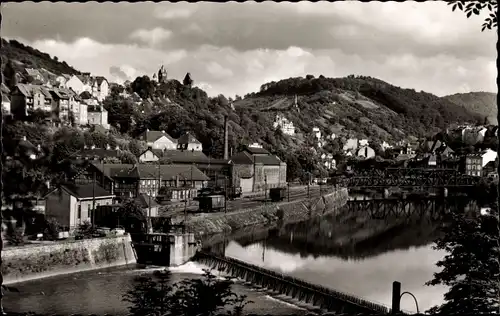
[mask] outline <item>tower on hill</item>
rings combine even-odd
[[[165,83],[167,80],[167,71],[163,64],[159,69],[158,74],[158,82],[161,83]]]

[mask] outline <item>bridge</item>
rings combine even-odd
[[[464,188],[476,186],[479,182],[481,178],[465,175],[455,169],[411,168],[388,168],[386,169],[374,169],[359,171],[354,176],[348,177],[339,177],[334,180],[335,184],[349,188],[386,188],[390,187],[411,188],[419,187],[422,188]]]
[[[367,213],[373,219],[385,219],[390,217],[397,218],[423,217],[428,216],[433,219],[437,219],[441,218],[448,213],[450,209],[461,209],[468,205],[470,201],[467,197],[457,197],[444,199],[439,197],[420,197],[407,198],[400,197],[396,198],[387,198],[355,199],[347,201],[347,208],[351,214],[356,214]]]
[[[370,302],[366,300],[321,286],[308,283],[302,280],[286,275],[272,271],[232,258],[221,256],[205,251],[198,251],[193,260],[197,261],[219,271],[225,272],[234,277],[240,278],[257,286],[260,286],[274,292],[285,295],[309,304],[329,312],[350,314],[348,315],[358,314],[381,315],[388,314],[392,311],[386,306]]]

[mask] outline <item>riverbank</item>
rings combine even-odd
[[[2,251],[2,271],[4,280],[3,284],[9,284],[33,280],[60,275],[106,268],[136,264],[135,252],[132,248],[130,234],[125,236],[79,240],[75,241],[58,242],[51,244],[32,244],[21,247],[7,248]]]
[[[348,197],[348,191],[345,187],[315,198],[299,200],[291,202],[273,203],[269,203],[253,208],[225,214],[202,214],[201,216],[193,217],[186,222],[186,227],[195,234],[198,239],[205,239],[216,234],[229,233],[249,227],[281,225],[304,221],[315,217],[329,214],[333,214],[347,203]]]

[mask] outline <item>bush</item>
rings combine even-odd
[[[54,240],[58,239],[59,235],[60,230],[61,232],[61,227],[57,220],[53,218],[50,218],[46,221],[45,226],[44,233],[44,237],[49,240]]]
[[[76,231],[75,235],[79,237],[88,238],[92,238],[93,235],[96,231],[92,224],[91,225],[90,221],[85,221],[85,222],[79,225]]]
[[[24,244],[24,227],[16,227],[11,223],[9,223],[6,230],[5,237],[9,245],[15,246],[19,246]]]

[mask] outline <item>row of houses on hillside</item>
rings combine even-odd
[[[76,75],[65,74],[57,75],[43,68],[38,69],[30,68],[25,68],[21,73],[17,73],[17,82],[22,83],[40,85],[49,88],[63,88],[70,89],[79,94],[85,91],[88,92],[99,101],[103,101],[110,93],[110,85],[107,79],[102,76],[91,76],[91,74],[87,72]]]
[[[12,114],[15,119],[24,120],[30,117],[37,111],[41,111],[49,114],[49,118],[58,124],[67,125],[71,124],[80,126],[91,125],[99,125],[109,130],[108,117],[108,113],[99,100],[86,91],[80,94],[69,88],[50,88],[42,85],[26,84],[21,84],[16,85],[12,91],[8,91],[9,100],[8,104],[2,103],[2,108],[8,113]],[[2,89],[9,89],[6,87],[2,86]]]

